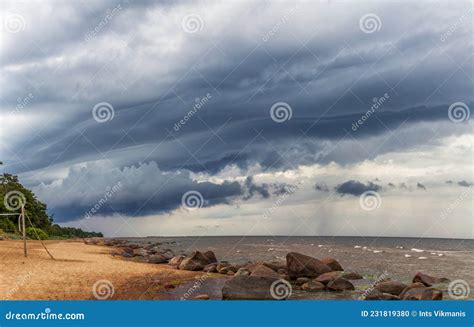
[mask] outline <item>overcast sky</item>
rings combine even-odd
[[[14,173],[45,202],[57,223],[103,232],[109,236],[188,235],[333,235],[473,238],[473,133],[470,111],[474,105],[473,80],[473,2],[362,2],[312,1],[290,2],[241,1],[82,1],[2,1],[0,136],[0,155],[4,171]]]

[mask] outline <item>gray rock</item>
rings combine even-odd
[[[280,277],[275,271],[266,266],[262,264],[257,266],[252,269],[250,276],[268,277],[270,278],[279,279]]]
[[[341,277],[341,273],[338,271],[333,271],[331,272],[330,272],[322,274],[316,278],[316,281],[320,282],[326,285],[330,282],[334,280],[339,277]]]
[[[398,296],[407,286],[407,285],[400,282],[389,280],[390,281],[386,281],[378,283],[375,287],[375,288],[383,293],[387,293]]]
[[[442,300],[443,295],[441,290],[435,288],[429,287],[419,287],[417,288],[413,288],[404,293],[402,300]]]
[[[205,253],[202,253],[198,251],[195,251],[191,256],[184,258],[181,262],[179,266],[179,269],[184,270],[188,270],[193,271],[202,270],[207,265],[214,262],[215,261],[211,261],[214,260],[213,256],[208,253],[212,253],[212,251],[209,251]]]
[[[333,258],[329,257],[321,259],[321,262],[326,265],[334,271],[342,271],[344,270],[340,263]]]
[[[288,273],[291,279],[295,279],[299,277],[309,277],[313,278],[325,273],[333,270],[319,260],[315,258],[298,253],[294,252],[291,252],[286,255]]]
[[[431,286],[435,284],[441,283],[449,281],[447,278],[434,277],[429,275],[418,272],[414,277],[412,281],[413,283],[420,282],[427,286]]]
[[[400,298],[403,298],[404,294],[408,291],[414,288],[422,288],[426,287],[423,283],[417,282],[416,283],[412,283],[412,284],[407,286],[399,295]]]
[[[371,290],[373,291],[367,292],[369,293],[365,296],[365,300],[400,300],[400,298],[398,296],[387,293],[380,292],[379,290],[375,289]]]
[[[273,298],[270,291],[273,283],[278,280],[276,279],[267,277],[251,276],[235,276],[227,281],[226,281],[222,289],[222,298],[225,300],[272,300]]]
[[[150,263],[157,264],[168,263],[168,259],[162,255],[160,254],[154,254],[149,256],[148,257],[148,262]]]

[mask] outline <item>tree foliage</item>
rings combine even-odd
[[[16,226],[21,209],[17,206],[18,202],[13,206],[8,203],[12,201],[13,196],[24,204],[25,210],[29,219],[26,220],[26,226],[39,229],[47,238],[48,235],[62,238],[79,237],[102,237],[102,233],[90,232],[84,231],[78,228],[66,227],[62,227],[53,223],[53,217],[48,215],[47,210],[47,205],[38,200],[35,194],[30,190],[24,187],[19,181],[17,176],[5,173],[0,176],[0,213],[18,213],[18,215],[10,216],[0,216],[0,229],[6,232],[15,232]],[[36,238],[37,236],[32,234],[30,238]],[[35,230],[29,230],[33,233]],[[0,160],[0,165],[2,164]]]

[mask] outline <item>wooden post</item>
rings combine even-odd
[[[25,218],[24,206],[22,206],[21,209],[21,216],[22,232],[24,247],[24,256],[27,257],[27,250],[26,235]]]

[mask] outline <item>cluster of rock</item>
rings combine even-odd
[[[173,251],[167,248],[163,249],[159,246],[164,245],[159,242],[151,243],[151,242],[146,245],[141,245],[125,240],[93,238],[84,239],[85,244],[94,245],[111,246],[116,248],[117,250],[112,252],[112,255],[116,256],[120,256],[138,261],[157,264],[168,263],[175,255]]]
[[[378,283],[369,291],[365,297],[366,300],[442,300],[443,296],[442,290],[432,287],[433,285],[449,281],[445,278],[434,277],[418,272],[414,277],[411,284],[409,285],[396,281],[389,280]]]
[[[306,292],[331,291],[329,292],[355,291],[355,285],[350,281],[364,279],[361,275],[355,272],[346,272],[337,260],[330,258],[319,259],[296,252],[287,253],[286,261],[280,260],[234,265],[226,261],[218,261],[215,254],[211,251],[202,252],[196,251],[189,255],[175,255],[171,249],[160,249],[161,243],[151,243],[147,245],[139,245],[124,240],[108,239],[86,239],[84,243],[89,244],[113,246],[119,250],[113,254],[145,262],[160,264],[166,263],[176,269],[221,274],[232,277],[224,283],[222,290],[222,299],[252,300],[259,299],[282,299],[287,298],[291,295],[293,288]],[[410,285],[388,279],[378,282],[365,291],[361,298],[367,300],[442,300],[442,291],[431,286],[448,281],[446,278],[431,277],[420,272],[415,275]],[[278,292],[283,292],[281,296]]]
[[[238,271],[234,277],[226,282],[222,290],[223,299],[282,299],[287,298],[291,295],[292,289],[297,287],[303,291],[312,292],[325,290],[330,291],[339,291],[354,290],[355,288],[349,279],[358,279],[363,277],[355,273],[344,273],[341,265],[334,258],[325,258],[321,260],[302,254],[294,252],[289,252],[286,257],[286,261],[276,261],[250,264]],[[278,294],[278,287],[280,287],[280,294]]]

